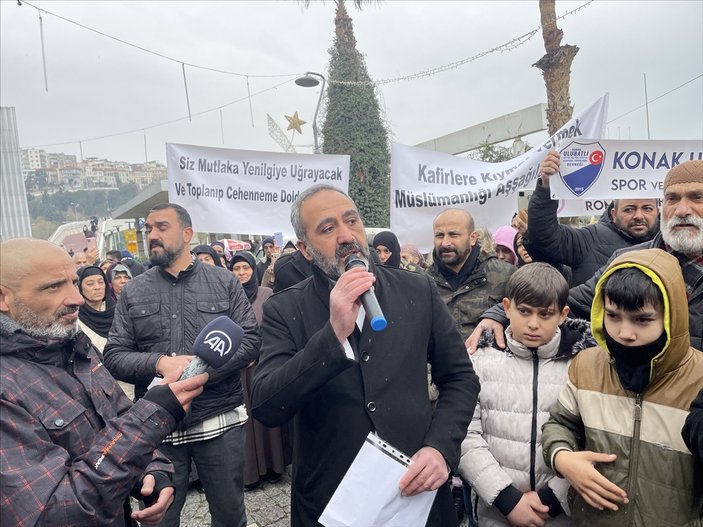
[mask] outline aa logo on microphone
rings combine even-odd
[[[212,351],[219,353],[220,357],[222,357],[230,352],[232,348],[232,342],[229,336],[225,333],[219,330],[213,330],[207,334],[203,342],[208,345]]]

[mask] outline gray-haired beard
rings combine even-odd
[[[667,221],[662,219],[660,227],[663,239],[671,248],[678,252],[688,255],[698,256],[703,254],[703,218],[690,214],[682,218],[674,216]],[[696,235],[685,231],[674,231],[673,227],[684,224],[691,224],[697,227],[698,231]]]
[[[356,242],[341,245],[336,249],[334,257],[327,257],[317,250],[310,244],[307,244],[307,250],[313,259],[313,263],[317,265],[327,276],[333,280],[338,280],[341,275],[345,270],[344,263],[339,260],[340,256],[345,253],[351,251],[359,251],[368,261],[369,257],[369,252],[368,247],[363,247]]]
[[[15,300],[15,305],[17,312],[15,321],[26,334],[37,338],[62,340],[74,337],[78,331],[78,322],[68,325],[60,323],[58,319],[63,316],[77,311],[79,306],[69,307],[64,307],[58,311],[53,315],[53,319],[50,320],[39,315],[28,306],[19,300]]]

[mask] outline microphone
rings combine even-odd
[[[375,295],[373,286],[362,294],[360,298],[365,310],[367,318],[371,327],[375,331],[380,331],[386,328],[387,322],[385,318]],[[366,260],[353,254],[345,257],[345,271],[357,267],[362,267],[368,271],[368,264]]]
[[[198,335],[193,345],[193,353],[195,357],[188,365],[181,375],[179,380],[183,380],[204,372],[208,366],[218,368],[224,365],[234,354],[239,347],[244,337],[244,332],[241,327],[226,316],[220,316],[207,324]]]

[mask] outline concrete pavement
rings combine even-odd
[[[274,484],[265,481],[256,489],[245,492],[245,503],[248,522],[249,527],[290,527],[290,476],[287,472],[281,477],[280,481]],[[210,527],[210,516],[205,496],[192,488],[188,494],[181,516],[181,526],[186,527]]]
[[[266,482],[262,482],[261,486],[245,493],[245,503],[248,522],[248,527],[290,527],[290,467],[287,467],[287,473],[282,476],[280,481],[274,484]],[[181,526],[186,527],[210,527],[210,516],[204,494],[200,494],[197,490],[190,490],[187,497],[181,516]],[[461,527],[466,527],[468,522],[466,516],[461,523]]]

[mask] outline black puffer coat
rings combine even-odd
[[[642,242],[644,240],[637,240],[615,226],[610,215],[612,204],[603,214],[598,223],[578,228],[574,228],[559,224],[557,220],[557,210],[559,202],[550,198],[549,188],[543,186],[539,180],[530,199],[528,210],[528,228],[525,238],[525,245],[533,259],[553,264],[563,264],[571,267],[573,273],[570,285],[574,287],[587,281],[598,269],[604,265],[616,250],[628,247]],[[533,248],[537,249],[533,254]]]

